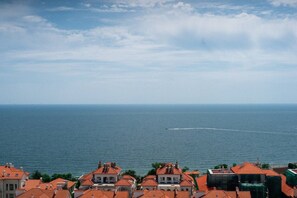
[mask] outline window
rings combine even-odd
[[[8,191],[8,184],[6,184],[6,191]],[[8,195],[7,194],[7,196],[8,196]]]
[[[19,185],[15,184],[15,189],[19,188],[17,186]]]
[[[9,194],[9,198],[14,198],[14,194]]]
[[[9,190],[12,191],[14,190],[14,185],[13,184],[9,184]]]

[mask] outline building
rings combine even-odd
[[[17,189],[25,184],[26,179],[28,179],[29,174],[23,171],[22,168],[18,169],[13,166],[13,164],[9,163],[5,164],[7,165],[1,166],[0,167],[0,198],[15,198],[16,189]]]
[[[247,162],[243,163],[243,164],[232,167],[230,170],[222,168],[220,169],[209,169],[207,173],[207,187],[214,187],[218,189],[231,191],[235,191],[237,186],[240,191],[250,191],[253,198],[265,198],[263,197],[277,198],[281,196],[281,178],[279,174],[271,170],[264,170],[260,168],[255,164]]]
[[[79,180],[81,184],[79,188],[81,190],[86,190],[90,188],[95,188],[104,190],[108,190],[115,191],[115,185],[120,179],[120,174],[122,169],[114,163],[113,162],[109,162],[102,165],[100,161],[98,164],[98,168],[95,170],[79,178]]]
[[[74,182],[60,178],[58,178],[48,183],[46,183],[42,182],[42,178],[40,179],[29,179],[25,181],[25,183],[16,190],[16,196],[20,195],[32,189],[37,188],[44,190],[68,190],[71,195],[74,193],[75,183],[76,182]]]
[[[188,191],[192,195],[195,189],[194,181],[192,177],[186,174],[184,174],[178,164],[178,163],[175,164],[171,163],[167,163],[157,169],[156,171],[156,175],[154,176],[148,176],[144,178],[142,183],[141,185],[141,189],[146,190],[155,190],[174,191]]]

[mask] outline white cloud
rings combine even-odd
[[[61,6],[57,7],[48,9],[48,11],[70,11],[77,10],[75,8],[71,7],[64,6]]]
[[[275,6],[288,6],[297,7],[297,0],[269,0],[270,3]]]

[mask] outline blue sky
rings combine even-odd
[[[231,103],[297,103],[297,0],[204,1],[144,0],[83,0],[79,1],[65,0],[49,0],[9,1],[1,0],[0,8],[0,104],[122,104]]]

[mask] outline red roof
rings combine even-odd
[[[249,191],[237,191],[239,192],[234,191],[230,191],[216,190],[212,190],[208,192],[202,197],[205,198],[251,198],[251,195]]]
[[[105,191],[93,189],[91,189],[84,191],[84,193],[80,196],[78,197],[81,198],[113,198],[114,196],[114,192],[110,191]]]
[[[168,174],[179,175],[183,174],[181,168],[176,167],[175,165],[171,163],[168,163],[163,166],[157,169],[156,173],[157,175],[164,174]]]
[[[127,191],[117,191],[115,197],[113,198],[129,198],[129,192]]]
[[[31,190],[25,192],[18,196],[16,197],[21,198],[26,198],[37,197],[35,198],[39,197],[48,198],[53,198],[55,193],[54,194],[54,190],[48,190],[37,188],[34,188],[30,189]]]
[[[121,179],[115,183],[115,186],[132,186],[133,184],[133,180],[125,179]]]
[[[278,173],[272,170],[268,170],[262,169],[263,172],[268,176],[280,176]]]
[[[206,192],[212,189],[208,187],[207,184],[207,175],[202,175],[204,176],[201,176],[197,178],[196,179],[197,184],[198,186],[198,190],[201,191]]]
[[[93,174],[115,174],[117,175],[118,173],[119,175],[122,169],[118,166],[115,165],[115,163],[109,162],[107,163],[106,163],[102,166],[93,172]]]
[[[0,166],[0,180],[11,179],[15,179],[19,180],[22,179],[23,176],[27,174],[23,171],[24,170],[18,169],[17,168],[10,166],[12,165],[6,165],[4,166]]]
[[[86,180],[85,180],[80,184],[83,186],[93,186],[94,183],[90,180],[88,179]]]
[[[283,193],[284,194],[288,197],[294,197],[294,188],[293,188],[286,184],[286,176],[285,176],[281,174],[280,177],[281,175],[281,179],[282,185],[281,189]]]
[[[193,187],[194,184],[191,182],[187,180],[183,180],[180,184],[180,186],[189,187]]]
[[[231,168],[232,171],[237,174],[265,174],[262,169],[261,169],[255,165],[251,163],[247,162],[244,163],[240,165],[235,166]]]
[[[141,184],[141,186],[146,187],[154,187],[158,186],[158,184],[155,180],[151,179],[148,179],[144,180]]]
[[[143,193],[145,193],[141,196],[139,197],[144,198],[174,198],[175,196],[175,192],[171,191],[167,191],[155,190],[149,190],[151,191],[144,190]]]

